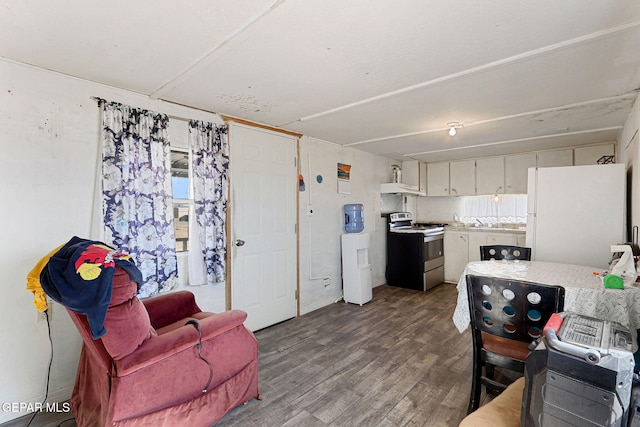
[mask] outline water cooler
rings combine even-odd
[[[370,235],[362,232],[364,228],[363,215],[363,204],[350,204],[344,206],[345,224],[345,230],[347,233],[342,235],[341,241],[342,247],[343,294],[344,302],[362,305],[372,300],[372,291],[371,266],[369,262],[369,257]]]

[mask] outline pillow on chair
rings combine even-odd
[[[114,360],[118,360],[130,354],[155,333],[151,325],[149,316],[143,304],[136,296],[138,284],[130,279],[128,273],[124,270],[117,268],[114,276],[111,300],[104,323],[106,334],[101,338],[105,348]]]
[[[465,417],[459,425],[459,427],[520,427],[521,409],[525,383],[525,377],[520,377],[505,390],[491,401]]]

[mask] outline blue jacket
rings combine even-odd
[[[98,339],[105,334],[104,321],[111,298],[112,282],[116,266],[123,268],[127,271],[132,281],[138,282],[138,289],[143,281],[141,272],[135,265],[128,254],[121,253],[101,242],[87,240],[74,236],[71,240],[61,247],[51,258],[40,274],[40,279],[43,290],[54,300],[69,309],[78,313],[86,315],[94,339]]]

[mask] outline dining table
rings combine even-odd
[[[468,262],[457,284],[458,297],[453,317],[453,322],[460,333],[464,332],[470,323],[470,316],[467,292],[466,275],[475,275],[511,279],[549,285],[558,285],[565,288],[564,311],[615,322],[622,324],[632,332],[634,353],[638,348],[636,331],[640,328],[640,283],[625,285],[624,289],[606,289],[603,283],[604,271],[594,267],[539,261],[506,260]]]

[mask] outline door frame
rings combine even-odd
[[[229,131],[229,145],[232,143],[231,138],[231,130],[234,124],[258,128],[281,134],[295,137],[295,154],[297,175],[300,176],[300,138],[304,135],[302,134],[257,123],[229,116],[221,115],[228,127]],[[231,221],[233,205],[232,201],[232,197],[229,197],[225,222],[225,228],[227,236],[226,243],[226,277],[225,290],[226,310],[232,310],[232,270],[231,266],[232,260],[231,253],[232,249],[231,228]],[[300,192],[296,191],[295,198],[296,210],[295,214],[296,224],[296,287],[295,291],[296,299],[296,317],[300,317],[300,301],[301,297],[300,292],[300,210],[299,206]],[[229,173],[229,195],[231,196],[233,183]],[[230,154],[229,163],[231,168],[231,150],[229,149]]]

